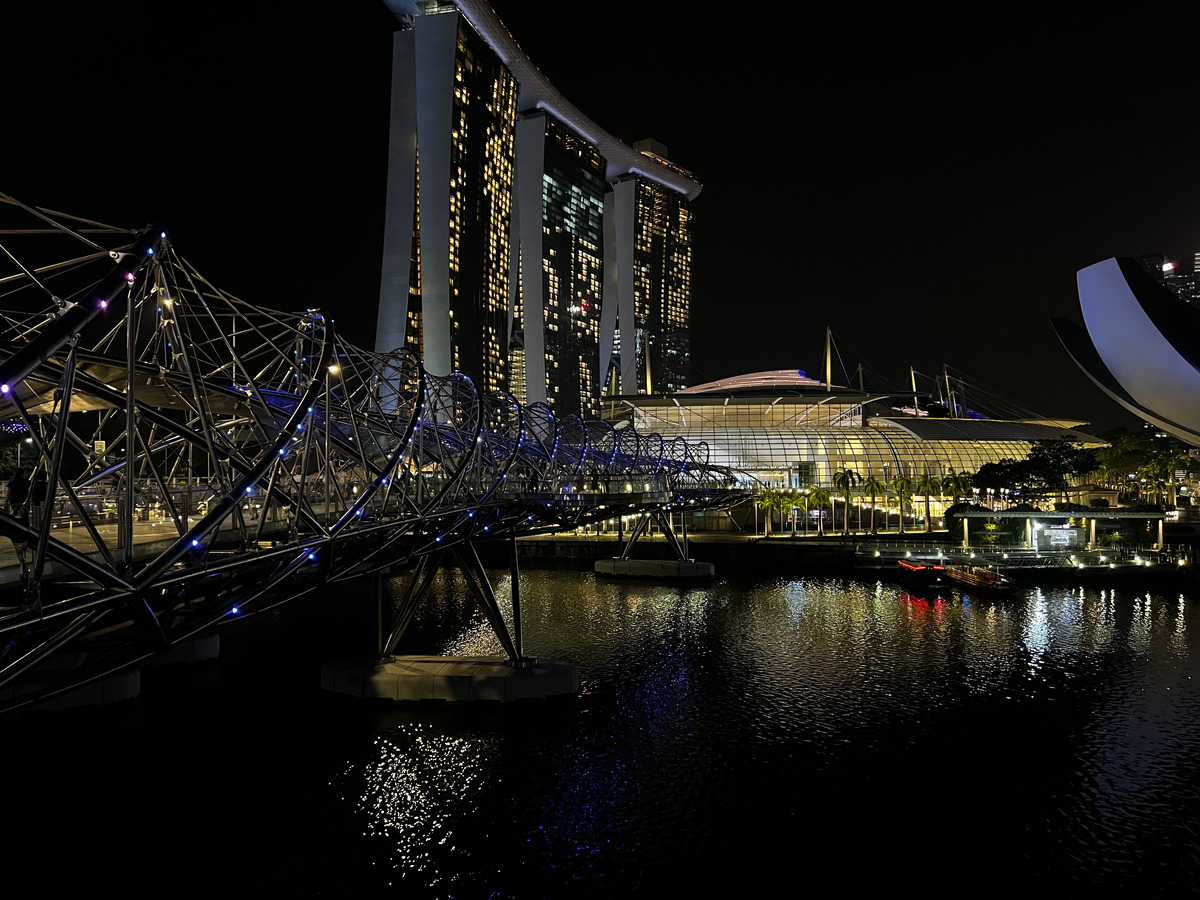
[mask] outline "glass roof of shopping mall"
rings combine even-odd
[[[788,487],[831,484],[833,471],[846,467],[865,477],[891,478],[901,474],[911,477],[975,471],[984,464],[1006,458],[1020,459],[1027,456],[1032,440],[1063,439],[1091,447],[1104,446],[1103,440],[1079,430],[1079,420],[1033,420],[1011,421],[901,416],[882,394],[779,391],[763,392],[760,385],[750,393],[717,392],[610,398],[605,400],[605,418],[616,423],[625,421],[641,432],[657,432],[665,439],[676,437],[708,443],[711,464],[729,466],[761,481]]]

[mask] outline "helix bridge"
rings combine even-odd
[[[390,571],[411,571],[409,588],[380,631],[380,655],[392,652],[438,566],[458,565],[512,662],[523,658],[489,583],[476,548],[480,543],[567,530],[621,516],[654,517],[668,526],[671,509],[725,508],[746,496],[734,472],[708,463],[708,447],[555,412],[544,404],[523,405],[502,390],[484,394],[463,374],[431,375],[411,352],[375,353],[342,340],[328,314],[316,308],[284,313],[245,301],[213,285],[183,257],[163,228],[121,229],[27,205],[0,193],[0,445],[32,479],[27,501],[11,496],[0,515],[0,578],[0,711],[28,708],[163,654],[226,623],[343,581]]]

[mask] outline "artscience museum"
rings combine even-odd
[[[1070,355],[1091,380],[1123,408],[1191,446],[1200,447],[1200,312],[1163,286],[1134,259],[1111,258],[1080,270],[1077,275],[1078,295],[1084,326],[1065,319],[1052,320],[1059,337]]]

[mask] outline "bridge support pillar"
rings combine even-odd
[[[507,627],[503,612],[474,546],[468,541],[448,549],[506,652],[508,659],[491,657],[455,657],[392,655],[395,648],[443,560],[443,552],[419,557],[390,628],[385,637],[383,614],[386,591],[384,570],[375,575],[380,654],[376,659],[338,661],[324,666],[321,685],[327,690],[366,699],[401,701],[431,700],[457,702],[485,701],[506,702],[574,696],[579,688],[578,670],[573,664],[524,657],[518,559],[515,538],[510,538],[512,593],[512,631]]]
[[[390,574],[390,569],[382,569],[371,574],[372,586],[376,601],[376,654],[382,659],[389,636],[384,627],[385,606],[387,597],[386,581]]]
[[[510,632],[497,598],[473,544],[469,540],[451,547],[450,551],[467,584],[508,656],[508,664],[520,667],[526,663],[523,653],[523,635],[519,580],[519,567],[515,537],[510,539],[513,626]],[[410,623],[416,608],[442,563],[444,551],[437,551],[431,558],[427,555],[420,555],[385,641],[382,624],[384,596],[383,573],[375,576],[380,579],[376,584],[380,630],[379,657],[384,658],[392,654],[399,640]]]
[[[686,519],[682,523],[683,543],[677,538],[668,512],[657,508],[639,519],[632,530],[620,557],[597,561],[593,570],[598,574],[613,576],[683,580],[709,579],[715,576],[715,566],[708,562],[698,562],[687,557],[686,546]],[[632,548],[642,536],[647,533],[652,520],[658,524],[675,558],[666,560],[631,559]]]
[[[520,575],[516,540],[515,535],[509,537],[510,553],[510,571],[513,625],[513,635],[515,651],[515,664],[520,665],[524,664],[520,595]]]

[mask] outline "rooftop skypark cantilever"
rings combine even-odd
[[[665,147],[629,147],[596,125],[564,97],[527,58],[493,10],[481,0],[459,0],[455,3],[414,3],[396,13],[402,29],[394,37],[392,106],[384,256],[376,347],[417,349],[431,372],[463,371],[484,390],[505,389],[527,403],[545,401],[557,412],[596,416],[603,387],[615,376],[624,394],[684,388],[689,358],[691,263],[690,201],[700,195],[701,183],[666,159]]]

